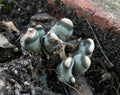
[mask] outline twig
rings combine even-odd
[[[101,46],[99,41],[95,33],[95,32],[92,27],[89,21],[86,19],[87,22],[90,28],[91,29],[94,36],[99,46],[101,51],[108,63],[106,63],[107,66],[111,68],[111,67],[115,66],[111,63],[113,62],[110,62],[109,58],[108,58],[103,50],[102,46]]]
[[[64,82],[66,85],[73,89],[80,95],[82,94],[74,87],[73,87],[69,84],[65,82]]]

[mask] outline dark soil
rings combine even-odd
[[[58,1],[60,0],[55,0],[57,5],[57,7],[55,8],[49,5],[47,1],[48,0],[19,0],[8,2],[8,0],[5,0],[1,3],[5,5],[0,10],[0,21],[13,21],[16,26],[21,32],[21,33],[25,33],[28,27],[31,26],[31,23],[34,22],[42,24],[45,30],[48,31],[53,24],[58,20],[63,17],[65,17],[69,18],[73,21],[74,25],[74,34],[75,38],[80,38],[78,37],[87,38],[91,38],[94,40],[95,44],[95,49],[92,58],[92,63],[91,67],[85,74],[85,76],[94,93],[94,95],[120,95],[120,35],[116,34],[115,29],[110,29],[102,30],[92,23],[88,24],[85,17],[78,18],[74,12],[74,10],[64,6],[63,4]],[[4,95],[38,95],[67,95],[66,90],[69,92],[66,85],[65,84],[61,84],[57,79],[55,70],[57,65],[60,61],[58,57],[57,60],[55,55],[51,59],[47,60],[45,55],[43,54],[36,54],[32,53],[28,55],[24,56],[21,51],[15,53],[14,54],[12,50],[4,50],[0,48],[0,80],[1,84],[5,82],[5,85],[2,89],[0,86],[0,94],[4,93]],[[40,11],[42,11],[51,15],[55,18],[51,19],[32,20],[31,17],[38,13],[40,13]],[[20,37],[13,32],[9,33],[5,36],[9,39],[9,41],[20,48],[19,39]],[[95,33],[105,54],[114,65],[114,67],[110,68],[105,64],[109,63],[104,56],[94,35],[93,36],[93,31],[94,30]],[[5,31],[1,26],[0,28],[0,33]],[[91,25],[93,29],[93,30],[92,30],[91,29],[90,25]]]

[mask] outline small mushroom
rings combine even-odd
[[[42,24],[41,26],[40,24],[36,26],[36,30],[38,31],[40,39],[41,38],[45,35],[45,29],[44,31]]]
[[[64,82],[71,83],[75,83],[76,80],[75,79],[72,73],[72,69],[74,65],[74,61],[72,57],[69,57],[67,58],[60,63],[57,67],[57,76],[59,81]]]
[[[45,50],[49,53],[53,53],[57,47],[60,42],[62,42],[62,40],[58,38],[56,34],[54,33],[48,32],[47,35],[44,36],[44,42]]]
[[[91,61],[89,57],[83,54],[79,54],[75,55],[73,59],[74,59],[74,66],[73,70],[74,74],[81,74],[87,71],[89,68],[91,64]]]
[[[80,40],[80,42],[76,49],[72,52],[71,52],[74,57],[76,54],[83,54],[89,57],[91,57],[95,47],[94,42],[91,38],[87,38],[89,39],[84,39]]]
[[[73,24],[71,20],[67,18],[63,18],[53,26],[50,30],[50,32],[51,32],[55,33],[58,37],[64,41],[65,41],[71,37],[73,33]]]
[[[85,53],[85,55],[89,56],[89,58],[92,54],[95,46],[94,47],[94,42],[91,38],[87,38],[89,39],[86,39],[82,41],[81,40],[80,47],[79,51]]]
[[[33,51],[36,52],[40,50],[40,41],[39,34],[37,30],[33,28],[29,28],[25,34],[24,36],[23,34],[23,36],[20,40],[21,47],[23,51],[25,50],[29,51]]]
[[[77,43],[79,44],[75,45],[75,48],[68,50],[67,53],[73,57],[74,61],[74,69],[73,70],[74,74],[81,74],[87,71],[89,68],[91,64],[91,62],[90,58],[94,50],[95,45],[94,47],[94,41],[90,38],[86,39],[81,39],[83,40],[79,39],[78,38],[78,43],[76,39],[76,41],[74,40],[68,42],[73,44]]]

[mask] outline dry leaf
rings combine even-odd
[[[0,24],[1,25],[8,27],[9,29],[14,31],[18,34],[20,34],[20,30],[16,28],[16,27],[12,21],[7,21],[9,22],[2,21]]]

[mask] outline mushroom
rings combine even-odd
[[[44,30],[42,25],[38,24],[36,27],[37,32],[38,30],[39,36],[41,39],[45,34],[45,30]]]
[[[33,28],[29,28],[25,34],[25,36],[24,34],[22,38],[21,36],[20,42],[22,50],[24,51],[24,50],[37,52],[38,51],[40,50],[40,41],[39,34],[37,30]]]
[[[58,45],[58,44],[62,42],[62,40],[58,38],[56,34],[54,33],[48,32],[47,35],[44,36],[44,40],[43,44],[44,42],[44,47],[47,53],[48,51],[49,54],[54,52]]]
[[[72,73],[72,69],[74,65],[74,61],[72,57],[69,57],[65,59],[57,66],[57,74],[58,80],[64,83],[64,82],[71,83],[75,83],[76,80],[75,79]]]
[[[89,39],[82,40],[80,44],[79,52],[80,52],[90,57],[92,55],[95,45],[94,47],[94,42],[91,38],[87,38]]]
[[[84,39],[80,40],[79,45],[77,45],[76,49],[75,49],[71,52],[70,53],[74,56],[78,54],[83,54],[89,57],[91,57],[95,47],[94,42],[91,38],[87,38],[89,39]],[[72,41],[71,40],[71,42],[72,42]]]
[[[63,18],[53,26],[50,30],[50,32],[51,32],[55,33],[58,37],[64,41],[65,41],[71,37],[73,33],[73,24],[71,20],[67,18]]]
[[[72,75],[72,76],[75,80],[74,76],[75,78],[78,74],[82,74],[84,73],[89,69],[91,65],[91,61],[90,58],[94,49],[94,43],[92,39],[89,38],[84,40],[79,39],[77,43],[77,40],[70,41],[65,43],[65,46],[67,46],[67,48],[71,50],[72,47],[76,46],[75,47],[75,49],[73,47],[72,52],[68,50],[69,53],[71,53],[71,54],[71,58],[70,56],[67,56],[70,55],[70,54],[69,54],[66,56],[67,58],[60,63],[57,68],[58,73],[59,71],[58,75],[58,79],[62,82],[64,82],[64,81],[69,83],[71,82],[67,80],[71,77],[69,76]],[[72,64],[75,66],[70,67],[70,64]],[[76,43],[78,45],[75,45]],[[72,73],[73,71],[73,75]]]
[[[74,59],[74,66],[73,70],[74,74],[82,74],[88,70],[91,64],[91,61],[89,57],[83,54],[78,54],[76,55],[75,55],[73,59]]]

